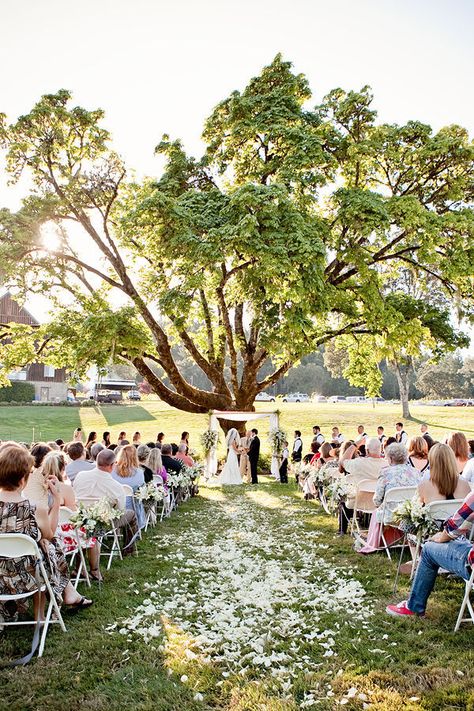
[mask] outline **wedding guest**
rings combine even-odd
[[[166,491],[167,489],[166,483],[168,476],[166,468],[163,466],[161,450],[157,447],[151,450],[148,460],[148,466],[154,475],[158,475],[162,478]]]
[[[60,451],[60,448],[56,441],[49,441],[45,444],[52,450],[56,451]]]
[[[83,437],[82,428],[79,427],[75,429],[73,435],[73,441],[78,441],[82,443],[83,439]]]
[[[58,446],[60,450],[63,450],[65,445],[64,440],[60,438],[59,438],[55,440],[56,445]]]
[[[366,554],[379,550],[380,534],[380,527],[383,526],[385,539],[388,545],[401,538],[401,532],[396,528],[390,525],[392,521],[395,504],[388,506],[382,507],[386,492],[395,487],[401,487],[416,486],[421,480],[421,475],[408,461],[408,451],[402,443],[395,443],[386,448],[385,455],[389,465],[382,469],[378,478],[373,500],[378,508],[372,513],[366,543],[358,552]]]
[[[388,436],[386,439],[384,447],[384,449],[392,444],[397,443],[397,442],[396,438],[392,436]]]
[[[91,446],[90,451],[90,457],[91,463],[95,462],[100,451],[104,450],[106,448],[101,443],[97,442],[96,442]]]
[[[86,460],[86,451],[82,442],[76,441],[70,443],[67,447],[67,454],[71,461],[66,465],[66,474],[71,483],[73,483],[76,476],[80,471],[84,471],[94,469],[94,463]]]
[[[336,474],[330,470],[337,470],[339,467],[339,450],[335,448],[330,442],[324,442],[319,451],[320,457],[317,463],[321,472],[323,475],[330,474]]]
[[[309,452],[303,456],[302,460],[304,464],[308,464],[312,461],[316,454],[319,454],[320,445],[313,441],[310,445],[310,452]],[[319,455],[317,458],[319,459]]]
[[[148,465],[148,461],[151,451],[151,450],[148,446],[144,444],[140,444],[137,448],[137,456],[139,464],[142,470],[143,470],[145,483],[153,482],[153,473],[152,469]]]
[[[108,431],[104,431],[102,441],[104,448],[108,448],[110,446],[111,442],[111,433]]]
[[[177,460],[182,461],[185,466],[192,467],[194,466],[194,461],[187,453],[188,448],[186,444],[187,443],[183,443],[178,446],[178,451],[175,456]]]
[[[162,461],[163,465],[168,473],[180,472],[183,466],[182,462],[176,459],[172,455],[172,448],[171,444],[163,443],[161,449]]]
[[[410,438],[408,445],[408,462],[426,478],[429,478],[430,473],[428,457],[428,444],[425,438],[420,436]]]
[[[428,599],[434,587],[439,570],[443,569],[466,580],[470,578],[471,572],[474,565],[474,544],[468,540],[470,530],[474,524],[474,491],[471,491],[464,500],[463,504],[453,516],[444,523],[443,531],[434,535],[423,547],[421,558],[413,581],[409,599],[396,604],[386,606],[386,612],[393,616],[424,616]]]
[[[48,491],[51,498],[51,507],[32,504],[24,495],[25,486],[35,461],[25,448],[13,443],[6,443],[0,447],[0,533],[17,533],[24,534],[41,543],[39,547],[57,601],[75,609],[86,608],[93,604],[91,600],[80,595],[70,582],[68,567],[62,551],[55,538],[58,520],[61,497],[57,481],[53,478],[48,480]],[[29,558],[0,558],[0,594],[16,594],[30,592],[37,589],[34,559]],[[33,596],[34,615],[38,619],[44,619],[46,595],[35,592]],[[0,616],[7,620],[16,616],[16,605],[10,601],[6,604],[0,603]]]
[[[458,431],[459,432],[451,432],[448,437],[447,443],[453,451],[457,461],[458,473],[462,475],[465,467],[469,460],[469,447],[467,439],[463,433]]]
[[[309,460],[309,464],[313,466],[315,466],[318,462],[321,457],[320,451],[321,445],[318,443],[313,441],[311,444],[311,459]]]
[[[138,446],[140,444],[141,440],[141,433],[138,431],[137,431],[133,434],[132,443],[134,446]]]
[[[292,453],[291,457],[293,463],[301,462],[302,458],[302,453],[303,443],[301,437],[301,433],[299,430],[295,430],[294,435],[294,440]]]
[[[189,432],[184,431],[181,436],[180,446],[181,445],[186,445],[186,452],[184,453],[188,454],[189,452]]]
[[[97,432],[93,431],[91,431],[88,436],[85,446],[88,458],[90,459],[90,451],[92,446],[96,443],[97,439]]]
[[[136,446],[128,444],[122,447],[119,452],[116,459],[115,466],[112,472],[112,478],[120,484],[130,486],[135,493],[145,482],[143,469],[139,465]],[[132,497],[127,497],[126,502],[126,508],[135,511],[139,528],[145,527],[145,516],[142,502],[134,501]]]
[[[123,486],[112,478],[115,461],[115,453],[109,449],[103,449],[98,455],[95,469],[87,471],[82,471],[76,474],[73,486],[78,502],[83,498],[107,498],[110,504],[118,509],[122,513],[115,522],[117,527],[121,529],[123,536],[123,547],[122,551],[124,555],[132,555],[135,551],[135,539],[138,531],[136,514],[131,510],[125,510],[126,501]]]
[[[340,470],[346,474],[345,481],[356,486],[364,479],[370,479],[377,480],[383,468],[387,466],[387,461],[383,458],[380,439],[375,437],[367,439],[366,446],[366,457],[353,458],[357,451],[355,445],[351,445],[342,453],[340,461]],[[346,501],[341,504],[339,511],[339,534],[347,534],[348,522],[353,518],[355,498],[351,496]]]
[[[462,474],[462,478],[469,482],[474,483],[474,457],[470,456],[469,460],[464,467]],[[471,442],[474,446],[474,440],[470,440],[468,441],[470,449],[472,449]]]
[[[437,443],[428,452],[430,477],[422,480],[418,486],[418,496],[421,502],[426,505],[434,501],[444,500],[463,499],[470,493],[469,483],[461,478],[458,473],[456,460],[453,452],[448,445]],[[412,569],[412,561],[400,566],[400,573],[410,574]],[[410,548],[413,559],[415,555],[415,546],[410,544]]]
[[[125,431],[121,431],[119,434],[117,442],[117,446],[121,446],[125,444],[129,444],[128,440],[126,438],[126,433]]]
[[[279,467],[280,483],[288,483],[288,470],[289,450],[288,446],[289,446],[288,442],[284,440],[283,447],[281,457],[281,462]]]
[[[44,479],[42,471],[43,462],[47,454],[53,450],[45,443],[36,443],[31,450],[31,454],[34,459],[34,467],[25,484],[23,493],[26,498],[31,499],[32,503],[40,502],[46,506],[48,501],[48,495],[44,483]]]
[[[157,436],[156,446],[160,449],[162,448],[162,446],[164,439],[165,435],[163,432],[159,432]]]
[[[313,442],[315,442],[321,445],[324,443],[325,439],[322,433],[321,434],[321,430],[320,426],[315,425],[314,427],[313,425]]]
[[[396,425],[396,430],[395,439],[397,443],[402,443],[400,444],[406,445],[408,441],[408,436],[407,434],[403,428],[403,423],[401,422],[397,422]]]
[[[62,452],[50,451],[43,460],[42,471],[45,492],[48,490],[48,482],[50,478],[55,478],[58,482],[58,488],[60,495],[60,505],[65,506],[73,511],[77,509],[75,495],[71,485],[65,482],[66,474],[66,461]],[[32,503],[42,503],[40,502],[32,501]]]

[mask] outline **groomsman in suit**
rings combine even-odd
[[[258,430],[254,428],[251,431],[251,436],[250,443],[247,456],[250,463],[251,475],[251,484],[258,484],[257,468],[259,456],[260,448],[260,441],[258,437]]]

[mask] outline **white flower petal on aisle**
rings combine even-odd
[[[146,641],[164,636],[160,618],[165,617],[193,638],[193,651],[203,663],[219,663],[224,679],[232,673],[256,679],[272,678],[272,688],[282,695],[290,694],[294,677],[314,665],[314,647],[319,650],[320,663],[338,654],[338,640],[352,628],[354,640],[361,629],[369,630],[372,611],[362,584],[345,569],[336,567],[328,557],[321,558],[320,550],[328,547],[318,543],[320,532],[307,529],[305,509],[286,504],[285,512],[292,511],[285,518],[272,516],[269,510],[255,505],[260,492],[252,492],[252,501],[243,495],[214,502],[206,511],[186,512],[187,525],[180,533],[158,537],[162,550],[157,557],[177,562],[172,575],[144,585],[147,597],[119,627],[120,633],[138,635]],[[324,616],[335,613],[340,621],[326,627]],[[210,542],[203,540],[203,530],[208,530]],[[308,654],[308,644],[312,649],[312,658]]]

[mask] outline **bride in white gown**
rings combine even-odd
[[[235,428],[231,428],[228,433],[226,439],[226,443],[228,450],[227,459],[219,478],[219,483],[222,485],[238,485],[243,483],[240,471],[238,456],[240,441],[240,437],[238,432]]]

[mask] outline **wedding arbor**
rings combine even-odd
[[[209,414],[209,430],[218,434],[219,430],[219,420],[223,419],[238,422],[244,422],[248,421],[268,418],[270,431],[279,430],[279,411],[267,412],[224,411],[218,410],[212,410]],[[206,460],[206,470],[208,476],[214,476],[217,472],[218,459],[217,458],[217,446],[213,446],[207,453]],[[279,461],[277,452],[273,449],[271,463],[271,474],[277,477],[279,470]]]

